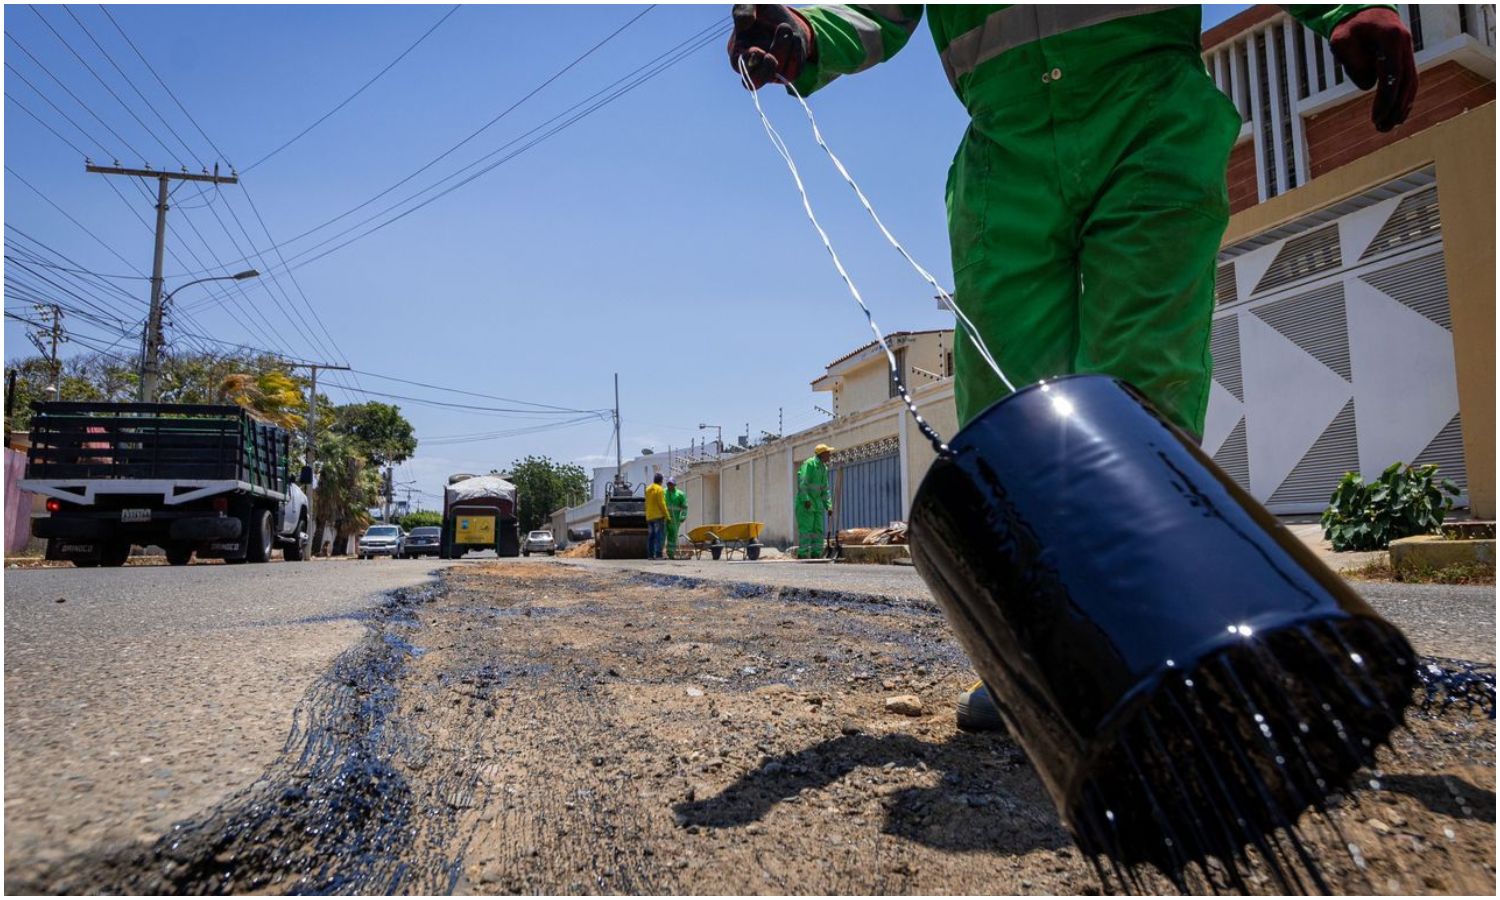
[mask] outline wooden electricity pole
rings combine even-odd
[[[317,477],[315,465],[316,459],[317,384],[317,374],[320,369],[338,371],[348,371],[350,366],[315,363],[288,363],[288,369],[310,368],[309,410],[307,420],[307,465],[313,468],[315,481]],[[315,514],[313,485],[308,485],[308,492],[309,527],[316,529],[319,524]],[[314,535],[315,547],[321,545],[321,534]]]
[[[86,163],[86,171],[92,173],[158,179],[158,197],[150,307],[145,331],[140,398],[141,402],[155,402],[160,372],[160,353],[162,346],[162,282],[169,190],[169,181],[173,179],[206,182],[214,184],[236,184],[238,177],[217,175],[217,168],[214,174],[175,173],[156,170],[98,166]]]
[[[61,370],[59,354],[59,345],[67,341],[62,325],[63,314],[60,306],[53,304],[38,304],[36,308],[41,319],[40,325],[43,330],[28,333],[28,338],[48,360],[52,383],[49,388],[52,400],[60,400],[60,390]]]

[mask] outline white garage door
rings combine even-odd
[[[1214,375],[1203,446],[1214,460],[1275,513],[1321,512],[1342,473],[1356,470],[1370,479],[1392,462],[1434,462],[1463,488],[1466,482],[1437,190],[1430,168],[1221,252],[1213,336]]]

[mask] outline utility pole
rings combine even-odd
[[[384,488],[384,506],[382,518],[383,523],[390,524],[391,510],[393,500],[394,484],[394,466],[388,466],[385,471]]]
[[[163,262],[170,179],[206,182],[217,184],[237,184],[237,176],[218,176],[216,164],[214,174],[174,173],[149,169],[136,169],[117,167],[104,167],[86,163],[86,171],[92,173],[158,179],[158,197],[150,307],[145,332],[140,395],[141,402],[156,402],[160,370],[160,354],[162,347],[162,319]]]
[[[621,433],[618,379],[618,373],[614,373],[614,384],[615,402],[613,415],[616,441],[617,457],[616,482],[620,481],[622,470]]]
[[[348,366],[314,363],[290,363],[288,369],[309,368],[311,375],[310,382],[309,411],[307,421],[307,466],[312,467],[316,478],[316,442],[317,396],[317,374],[319,369],[338,371],[350,370]],[[315,515],[313,486],[309,484],[308,497],[309,527],[316,530],[319,522]],[[314,541],[320,545],[321,535],[314,535]]]
[[[48,387],[52,400],[58,400],[60,396],[60,373],[59,345],[67,340],[62,328],[63,313],[59,305],[53,304],[39,304],[35,307],[41,320],[39,324],[43,330],[28,332],[28,338],[43,356],[48,358],[52,384]]]

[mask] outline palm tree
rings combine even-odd
[[[236,373],[225,376],[219,387],[220,398],[235,403],[266,421],[292,431],[302,428],[304,420],[299,411],[306,409],[307,403],[300,384],[290,376],[280,371],[271,370],[258,375]]]
[[[362,458],[355,452],[350,437],[327,430],[318,436],[318,457],[321,461],[318,483],[314,493],[314,508],[317,519],[313,533],[320,536],[329,525],[335,530],[334,550],[341,553],[351,535],[363,531],[372,521],[368,511],[378,500],[378,473],[367,466]]]

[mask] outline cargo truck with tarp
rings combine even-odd
[[[514,557],[520,554],[519,525],[517,515],[517,490],[515,485],[496,475],[458,474],[450,477],[444,493],[443,521],[439,555],[443,559],[460,558],[470,551],[493,549],[499,557]]]
[[[34,520],[32,534],[47,541],[47,559],[72,561],[78,567],[123,565],[134,546],[159,546],[173,566],[187,564],[194,555],[234,562],[266,562],[279,546],[288,562],[305,559],[310,548],[308,501],[302,487],[311,483],[311,470],[304,466],[295,479],[290,470],[290,435],[285,429],[260,420],[240,406],[93,402],[37,402],[33,408],[23,489],[44,496],[48,516]]]

